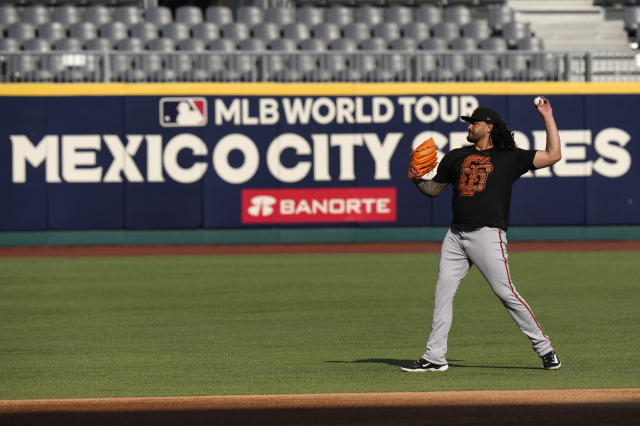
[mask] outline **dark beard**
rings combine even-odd
[[[472,143],[475,144],[478,142],[478,139],[473,139],[472,136],[468,135],[466,139],[467,139],[467,141]]]

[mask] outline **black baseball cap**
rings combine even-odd
[[[461,116],[461,119],[468,122],[479,122],[481,121],[490,124],[492,124],[503,121],[499,114],[493,110],[489,108],[485,107],[477,107],[473,112],[471,116]]]

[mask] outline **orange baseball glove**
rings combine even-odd
[[[411,152],[411,159],[408,172],[408,176],[413,179],[421,177],[433,170],[437,165],[437,150],[433,138],[429,138]]]

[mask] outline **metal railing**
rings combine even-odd
[[[436,82],[459,81],[640,81],[640,57],[632,51],[618,51],[600,52],[595,51],[571,52],[510,51],[506,52],[414,51],[392,51],[324,52],[306,51],[284,52],[211,52],[124,52],[120,51],[98,52],[89,51],[71,52],[0,52],[0,82],[263,82],[390,82],[431,81]]]

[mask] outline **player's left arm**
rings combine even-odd
[[[538,169],[550,166],[558,162],[561,158],[561,149],[560,138],[556,123],[554,118],[552,109],[548,99],[542,96],[542,100],[536,107],[537,110],[542,117],[544,121],[546,133],[546,147],[544,151],[540,150],[536,151],[533,162],[534,167]]]

